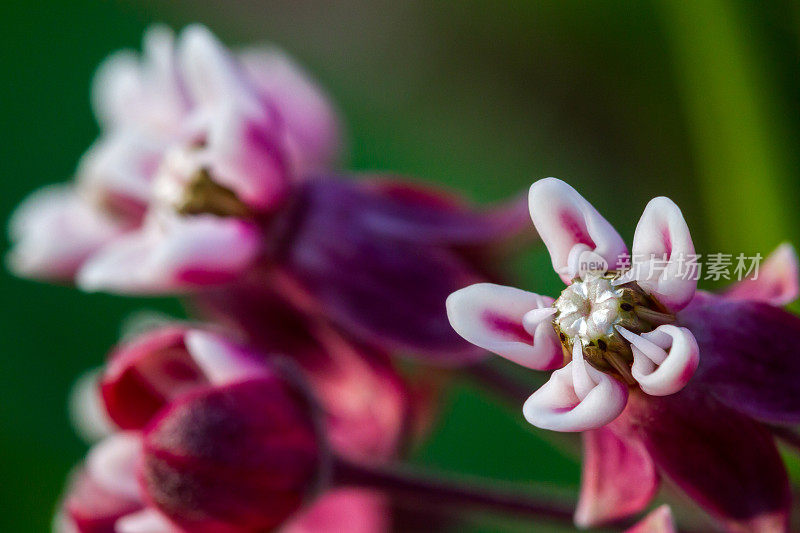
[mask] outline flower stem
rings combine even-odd
[[[532,495],[497,487],[480,486],[470,480],[443,479],[412,471],[405,467],[390,465],[371,465],[357,464],[341,458],[335,458],[332,471],[332,481],[336,484],[365,487],[381,491],[390,495],[396,502],[419,508],[454,508],[460,511],[470,508],[476,510],[489,511],[572,522],[574,506],[553,498],[536,497]]]

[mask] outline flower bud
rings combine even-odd
[[[193,532],[261,531],[275,528],[298,510],[319,483],[324,457],[312,407],[303,391],[295,384],[274,373],[217,387],[202,388],[182,396],[164,409],[149,427],[145,435],[143,468],[141,482],[150,502],[179,526]]]

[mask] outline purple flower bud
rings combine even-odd
[[[163,410],[148,428],[145,435],[143,468],[140,479],[149,501],[174,522],[191,532],[261,531],[277,527],[297,511],[318,485],[325,461],[325,452],[321,443],[312,407],[303,391],[294,383],[276,374],[272,374],[219,387],[205,388],[186,394]]]

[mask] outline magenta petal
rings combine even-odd
[[[617,435],[609,426],[595,430],[588,431],[583,434],[584,458],[581,493],[574,521],[581,527],[589,527],[623,518],[641,511],[650,503],[658,487],[659,482],[653,461],[641,442],[637,439]]]
[[[111,491],[101,485],[88,474],[84,468],[74,474],[67,489],[67,495],[63,505],[63,518],[67,531],[74,531],[78,533],[115,533],[114,525],[119,518],[137,511],[143,507],[141,501]]]
[[[792,245],[788,243],[784,243],[771,253],[759,268],[758,275],[754,280],[752,277],[738,281],[730,286],[724,294],[726,298],[760,301],[779,306],[783,306],[797,299],[800,289],[800,275],[797,254]]]
[[[474,268],[471,260],[452,248],[430,242],[420,242],[419,233],[403,236],[399,228],[404,219],[386,207],[385,198],[355,184],[331,179],[309,182],[296,192],[297,201],[288,214],[283,242],[276,254],[278,262],[303,288],[332,321],[359,339],[382,349],[422,355],[439,362],[468,362],[485,357],[485,352],[470,345],[452,329],[446,315],[445,300],[455,290],[484,279]]]
[[[615,430],[620,427],[641,439],[662,474],[671,479],[697,503],[733,531],[783,531],[786,526],[790,503],[790,493],[786,470],[770,433],[758,423],[725,407],[706,394],[704,387],[690,385],[685,390],[671,396],[655,397],[639,393],[631,395],[627,409],[615,423]]]
[[[800,318],[770,304],[751,301],[735,301],[702,293],[697,295],[691,304],[678,315],[679,322],[693,333],[699,346],[700,358],[698,370],[690,383],[697,381],[724,403],[741,412],[762,421],[776,423],[800,423],[800,386],[797,381],[800,374],[800,359],[797,355],[797,344],[800,337]]]

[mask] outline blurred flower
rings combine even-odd
[[[631,528],[626,531],[626,533],[677,533],[677,529],[675,526],[671,510],[668,505],[662,505],[652,511],[644,518]]]
[[[94,108],[102,129],[101,137],[82,159],[75,184],[33,195],[21,205],[11,222],[11,237],[15,245],[9,256],[10,265],[20,275],[69,281],[90,260],[80,276],[85,287],[154,292],[219,281],[247,263],[258,249],[249,219],[230,218],[247,210],[267,210],[282,198],[289,179],[297,173],[329,167],[336,161],[341,143],[337,116],[321,91],[283,54],[269,48],[251,50],[240,56],[245,65],[228,53],[204,27],[189,26],[175,45],[170,30],[154,26],[145,36],[143,58],[126,51],[114,55],[98,70],[93,89]],[[224,259],[209,251],[223,245],[231,250]],[[131,281],[121,281],[119,270],[125,270]]]
[[[562,367],[562,352],[569,362],[524,404],[524,414],[531,423],[545,428],[566,431],[585,431],[585,454],[582,496],[575,521],[584,527],[625,516],[643,509],[654,495],[660,475],[667,476],[727,527],[754,530],[782,530],[786,524],[789,500],[787,475],[769,430],[761,423],[784,424],[800,422],[800,400],[795,379],[800,363],[793,350],[800,332],[800,319],[770,304],[790,301],[797,297],[797,260],[786,247],[766,263],[767,274],[729,290],[730,298],[695,291],[696,280],[675,274],[680,255],[693,253],[692,241],[679,209],[664,197],[649,202],[634,235],[633,263],[663,258],[662,276],[641,275],[642,270],[582,272],[583,264],[614,265],[626,250],[623,242],[601,215],[572,188],[557,180],[545,179],[532,185],[531,216],[551,255],[555,269],[569,285],[557,301],[508,287],[482,284],[457,292],[447,301],[453,328],[473,342],[528,367],[542,369]]]

